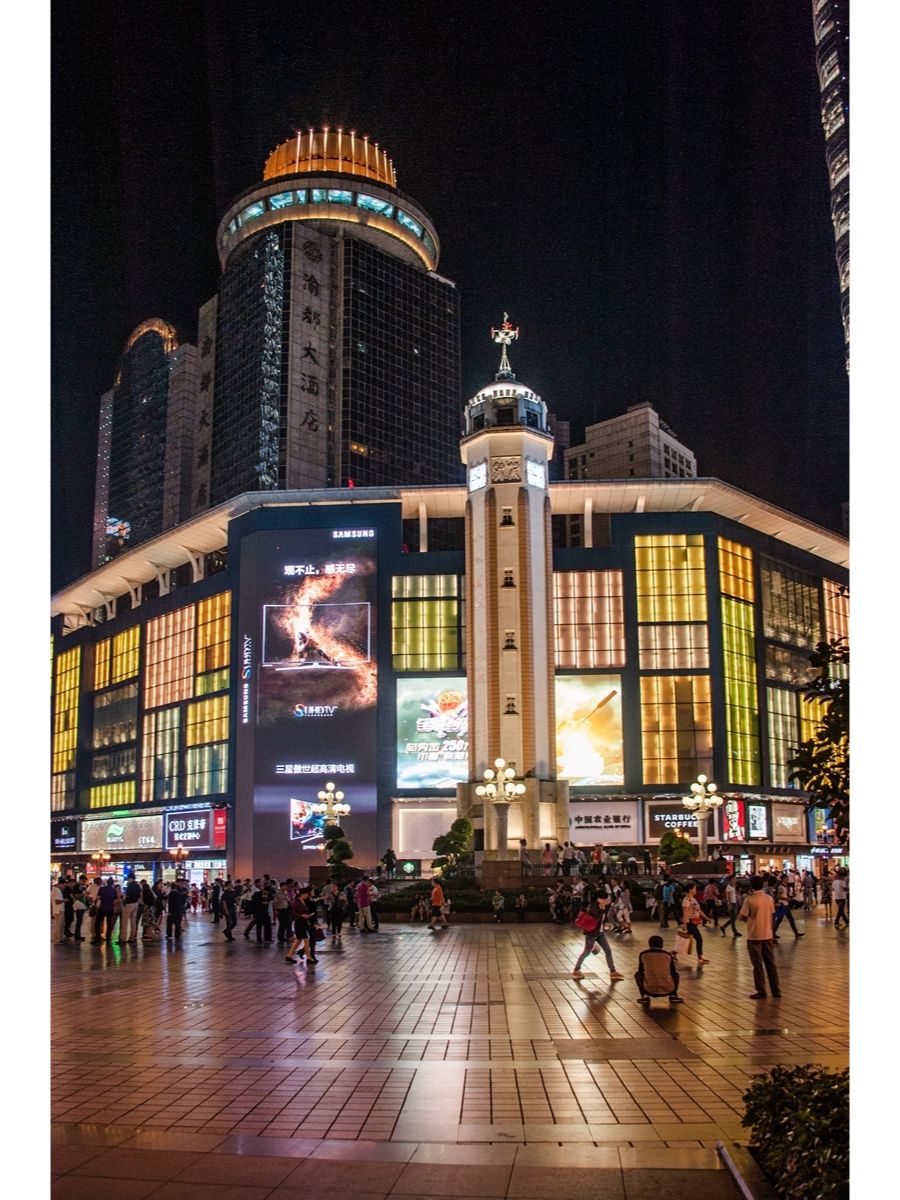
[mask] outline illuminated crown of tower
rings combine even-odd
[[[366,136],[357,135],[355,131],[346,131],[326,126],[319,130],[298,131],[295,136],[276,147],[268,156],[264,170],[264,180],[310,172],[341,173],[368,178],[391,187],[397,187],[396,174],[392,161],[384,150]]]

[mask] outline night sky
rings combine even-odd
[[[439,272],[457,282],[461,292],[463,381],[466,397],[494,375],[498,354],[486,335],[506,309],[523,334],[511,353],[513,368],[580,437],[585,426],[647,399],[697,456],[700,475],[717,477],[830,527],[840,529],[840,504],[848,496],[847,387],[809,4],[769,0],[567,4],[402,4],[97,0],[52,6],[52,585],[58,589],[89,570],[98,406],[130,330],[152,314],[173,322],[187,340],[195,339],[197,308],[217,290],[216,225],[229,200],[260,179],[266,154],[300,127],[340,124],[378,141],[394,159],[399,185],[431,214],[443,244]]]

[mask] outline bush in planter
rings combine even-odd
[[[744,1095],[745,1113],[741,1123],[752,1128],[751,1150],[782,1200],[837,1200],[849,1196],[849,1070],[833,1073],[813,1065],[777,1067],[757,1077]]]

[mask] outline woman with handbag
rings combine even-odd
[[[703,942],[700,927],[707,923],[707,919],[703,913],[696,895],[696,883],[690,883],[686,888],[686,893],[682,903],[683,913],[683,925],[686,932],[695,940],[698,958],[698,964],[704,964],[711,961],[703,956]]]
[[[579,979],[585,977],[580,969],[588,954],[603,950],[610,973],[610,980],[621,980],[625,977],[616,970],[608,940],[600,928],[602,913],[601,905],[605,906],[608,901],[592,899],[586,908],[577,917],[575,923],[584,933],[584,947],[576,962],[572,975],[573,978]]]

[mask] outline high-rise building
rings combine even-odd
[[[146,540],[183,520],[190,512],[191,458],[196,382],[197,352],[192,345],[180,344],[174,327],[156,317],[142,322],[131,334],[121,355],[114,386],[101,397],[92,558],[92,567],[98,567],[130,546]]]
[[[846,356],[849,365],[849,128],[849,17],[847,0],[812,0],[813,21],[823,129],[825,136],[826,158],[829,176],[831,213],[835,239]]]
[[[449,483],[461,479],[458,455],[460,395],[458,297],[454,284],[436,274],[439,252],[437,233],[422,206],[398,190],[393,165],[383,150],[353,133],[327,129],[302,133],[277,147],[266,160],[263,179],[234,201],[219,223],[218,244],[223,271],[215,318],[215,339],[200,340],[208,355],[200,383],[211,402],[197,412],[209,421],[207,439],[197,429],[197,457],[210,463],[208,488],[199,478],[194,496],[195,512],[244,491],[322,487]]]
[[[437,274],[440,241],[422,206],[398,190],[393,163],[367,138],[328,129],[299,134],[268,155],[263,180],[237,198],[222,217],[217,241],[223,273],[217,294],[199,310],[197,345],[180,344],[173,328],[155,318],[140,324],[128,341],[113,388],[101,398],[93,566],[207,508],[244,492],[317,488],[447,484],[462,480],[458,449],[460,430],[459,302],[455,284]],[[433,528],[432,549],[441,548],[441,531]]]

